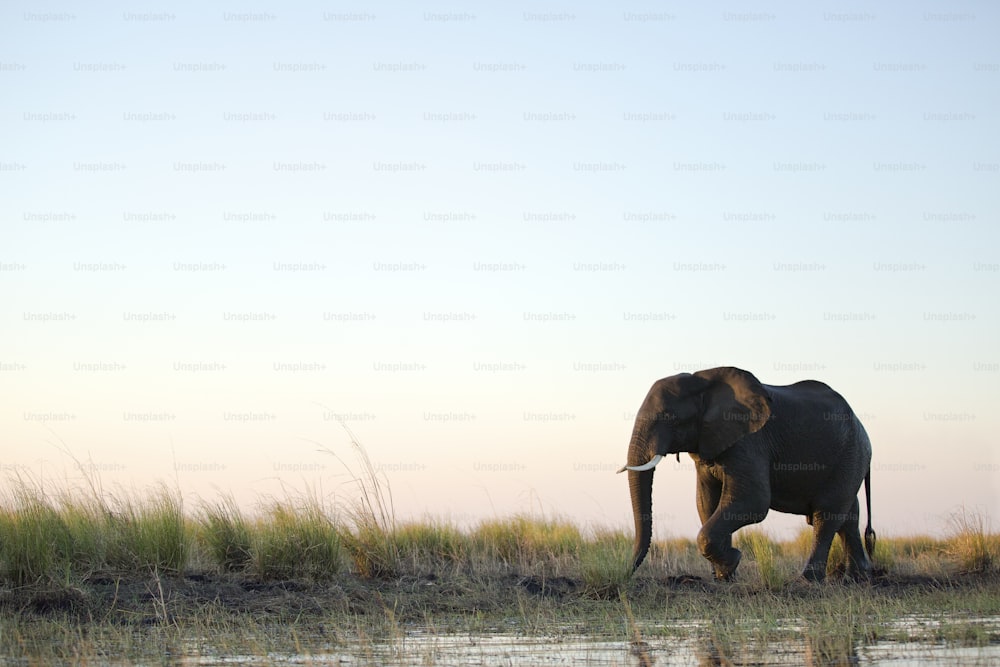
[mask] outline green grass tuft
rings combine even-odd
[[[755,564],[762,585],[766,588],[772,590],[778,588],[784,583],[785,579],[779,566],[781,548],[761,529],[743,529],[737,532],[735,546],[743,551],[750,561]]]
[[[470,552],[470,541],[458,528],[451,524],[431,519],[425,521],[408,523],[397,527],[394,537],[399,557],[416,570],[433,569],[441,565],[454,565],[468,559]]]
[[[375,467],[366,451],[349,428],[342,423],[343,428],[350,438],[351,445],[361,466],[361,472],[358,476],[344,463],[345,468],[353,475],[357,493],[356,500],[345,510],[352,528],[342,530],[341,537],[358,574],[367,579],[391,579],[400,575],[400,556],[396,540],[396,520],[391,490],[385,478]],[[332,451],[327,450],[331,455],[340,460]]]
[[[342,570],[342,536],[335,523],[327,515],[321,503],[314,499],[307,499],[297,505],[287,502],[274,502],[266,508],[263,514],[254,526],[251,535],[251,570],[263,580],[284,580],[299,577],[306,577],[320,580],[332,578]]]
[[[628,530],[595,531],[585,536],[577,526],[563,519],[523,515],[484,521],[467,531],[447,522],[428,519],[396,525],[390,498],[371,468],[366,466],[367,481],[361,485],[361,498],[353,503],[327,507],[316,495],[264,503],[256,514],[245,514],[230,496],[202,506],[192,519],[186,515],[179,495],[162,486],[141,497],[133,493],[105,494],[93,483],[81,490],[44,492],[40,483],[17,478],[0,497],[0,586],[37,586],[72,587],[104,573],[118,576],[139,573],[175,574],[206,567],[267,580],[326,579],[341,576],[348,568],[364,579],[397,579],[405,575],[506,576],[512,574],[568,578],[589,598],[614,599],[642,578],[674,574],[711,575],[693,540],[682,538],[656,541],[637,578],[629,571],[633,537]],[[1000,537],[990,534],[986,516],[962,509],[952,517],[950,535],[943,540],[925,536],[881,538],[874,561],[892,574],[929,576],[938,579],[962,574],[996,572],[1000,551]],[[812,532],[805,529],[792,540],[778,544],[758,529],[742,530],[734,538],[746,557],[736,576],[752,586],[774,591],[796,578],[811,548]],[[836,570],[844,558],[838,539],[831,550],[828,569]]]
[[[593,539],[584,544],[580,554],[580,568],[583,585],[584,595],[597,599],[610,600],[618,599],[628,588],[632,573],[631,555],[632,551],[632,539],[621,531],[597,530],[594,535]]]
[[[832,576],[846,572],[847,554],[844,548],[843,540],[838,536],[834,537],[828,554],[826,576]]]
[[[67,528],[57,509],[37,490],[26,486],[19,486],[0,512],[0,577],[18,586],[44,582],[58,578],[58,574],[68,566],[72,549]]]
[[[42,493],[40,485],[18,479],[12,494],[0,508],[0,576],[9,581],[24,584],[46,581],[65,582],[74,574],[81,579],[103,569],[179,572],[186,566],[189,553],[187,522],[180,499],[162,487],[142,501],[125,496],[111,505],[97,495],[75,495],[65,492],[55,494],[57,501],[51,500]]]
[[[583,541],[579,528],[565,520],[553,519],[537,519],[527,515],[517,515],[511,518],[482,521],[473,532],[472,539],[477,548],[484,557],[498,560],[508,565],[523,566],[578,555]]]
[[[241,572],[249,569],[254,559],[254,532],[251,525],[230,495],[216,504],[203,507],[201,516],[199,537],[206,546],[212,562],[225,572]]]
[[[997,565],[997,543],[995,537],[989,534],[989,519],[983,514],[963,507],[951,515],[949,522],[952,531],[945,544],[945,553],[955,562],[962,573],[980,573],[992,571]]]
[[[379,524],[368,521],[360,521],[354,516],[354,530],[345,532],[341,536],[350,555],[356,571],[361,577],[368,579],[391,579],[397,577],[400,571],[400,558],[394,534]]]
[[[124,498],[112,509],[106,512],[106,525],[111,537],[108,552],[108,564],[113,568],[128,570],[134,569],[175,573],[181,572],[185,567],[189,551],[189,538],[182,503],[178,495],[161,486],[147,499]]]

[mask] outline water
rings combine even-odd
[[[895,667],[960,665],[979,666],[1000,665],[1000,646],[974,647],[953,647],[923,644],[878,643],[860,648],[841,656],[818,657],[806,645],[790,643],[759,647],[745,647],[735,654],[724,654],[710,644],[691,639],[683,639],[649,642],[646,648],[633,648],[622,642],[592,640],[585,637],[529,638],[499,635],[488,637],[439,637],[418,640],[408,639],[399,646],[346,647],[302,654],[232,655],[203,655],[184,658],[175,664],[208,667],[240,665],[380,665],[396,667],[424,667],[431,665],[503,666],[508,667],[536,665],[595,665],[703,667],[729,665],[846,665]]]
[[[932,667],[948,665],[1000,666],[1000,644],[994,643],[983,646],[954,646],[932,641],[878,641],[852,646],[844,642],[821,642],[823,646],[812,646],[806,639],[758,644],[750,643],[726,650],[710,639],[695,637],[652,639],[638,643],[575,636],[529,637],[506,634],[476,636],[437,635],[421,631],[410,631],[390,641],[351,644],[332,647],[319,645],[303,648],[301,653],[253,655],[214,654],[209,643],[200,654],[185,656],[174,664],[187,666],[218,667],[233,665],[318,665],[416,667],[439,665],[501,666],[508,667],[542,665],[615,665],[642,667],[797,665],[907,667]],[[913,618],[900,620],[901,627],[910,624],[916,631],[914,639],[923,639],[922,630],[932,631],[938,620]],[[1000,627],[1000,617],[982,620],[993,628]]]
[[[912,615],[882,626],[882,638],[858,643],[835,637],[806,638],[808,630],[792,619],[774,626],[775,640],[729,639],[730,645],[717,641],[711,622],[699,621],[667,626],[640,626],[644,639],[638,642],[589,636],[563,628],[554,628],[552,636],[529,636],[502,632],[479,634],[443,633],[417,628],[402,629],[390,638],[336,638],[295,635],[290,629],[259,636],[238,631],[204,636],[171,635],[157,639],[143,631],[119,638],[123,645],[106,640],[56,651],[55,656],[24,646],[21,656],[0,655],[0,665],[53,664],[78,664],[118,666],[137,664],[179,667],[227,667],[233,665],[314,665],[414,667],[465,665],[477,666],[618,665],[633,667],[806,665],[898,667],[960,665],[1000,667],[1000,617],[968,618]],[[127,660],[113,657],[125,654],[134,656]]]

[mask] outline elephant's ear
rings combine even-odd
[[[764,386],[750,372],[730,367],[722,367],[698,372],[694,374],[712,382],[704,395],[701,430],[699,440],[699,457],[712,460],[745,436],[761,429],[770,417],[770,396]]]

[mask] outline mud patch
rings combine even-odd
[[[88,600],[84,592],[75,588],[68,588],[64,589],[34,592],[26,603],[31,612],[38,614],[69,613],[80,611],[86,609]]]
[[[700,576],[683,574],[675,576],[669,576],[663,579],[662,582],[673,589],[687,588],[704,589],[708,582]]]
[[[516,584],[532,595],[546,596],[560,598],[575,594],[581,586],[575,581],[566,577],[554,577],[546,578],[532,575],[520,578]]]
[[[581,602],[574,608],[589,609],[617,603],[622,592],[637,609],[660,609],[669,604],[694,611],[739,604],[741,600],[776,597],[788,604],[812,604],[856,589],[859,595],[888,600],[913,599],[938,600],[938,596],[971,595],[975,601],[983,590],[995,591],[1000,584],[1000,575],[966,575],[945,580],[919,576],[877,577],[873,582],[813,584],[795,581],[774,590],[743,583],[719,583],[689,574],[637,577],[601,596],[577,578],[502,572],[474,576],[452,571],[406,576],[390,581],[364,579],[346,572],[332,580],[314,581],[306,579],[267,581],[238,574],[203,572],[174,575],[99,573],[65,588],[50,584],[0,590],[0,611],[32,617],[127,625],[209,618],[216,621],[247,619],[270,623],[328,622],[332,618],[392,619],[398,623],[425,623],[428,618],[467,617],[471,612],[500,617],[522,614],[526,596],[544,607],[552,602]]]
[[[78,588],[73,587],[59,588],[47,588],[22,588],[0,592],[0,609],[16,613],[25,613],[35,615],[78,615],[88,613],[92,601],[86,592]]]

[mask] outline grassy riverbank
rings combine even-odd
[[[187,636],[252,638],[264,652],[317,634],[330,642],[393,639],[412,627],[475,634],[501,631],[528,634],[587,633],[641,643],[658,637],[697,632],[722,650],[805,635],[822,652],[875,640],[951,641],[974,646],[1000,642],[998,630],[975,619],[1000,615],[1000,537],[991,533],[983,516],[961,512],[955,515],[950,537],[879,538],[876,552],[877,578],[868,584],[840,583],[836,570],[837,552],[831,558],[830,583],[810,586],[798,578],[810,544],[807,530],[789,542],[775,542],[760,530],[741,530],[736,539],[745,556],[735,583],[717,585],[691,539],[656,541],[647,562],[633,578],[627,571],[632,535],[621,530],[587,531],[557,518],[523,516],[486,520],[468,531],[439,520],[397,524],[377,487],[346,509],[327,506],[320,497],[308,496],[266,502],[250,514],[226,499],[191,507],[164,486],[141,496],[103,494],[98,491],[45,493],[38,487],[14,479],[0,504],[0,653],[11,656],[37,644],[57,654],[109,640],[139,650],[152,636],[168,643]],[[938,618],[931,626],[916,628],[900,619]]]
[[[585,531],[562,519],[521,515],[483,521],[470,530],[462,530],[447,521],[396,522],[387,506],[366,501],[343,512],[310,495],[262,503],[257,512],[247,513],[228,498],[187,509],[179,496],[163,486],[142,496],[66,493],[46,494],[39,488],[16,481],[0,501],[0,585],[13,588],[83,584],[92,579],[110,576],[181,576],[195,573],[234,576],[265,582],[292,580],[326,582],[352,577],[364,580],[388,580],[460,573],[471,576],[518,572],[544,579],[573,578],[585,598],[612,599],[632,584],[627,567],[633,537],[625,530]],[[986,518],[961,510],[952,517],[950,536],[941,540],[925,536],[879,538],[874,559],[883,576],[917,576],[944,581],[965,574],[994,572],[1000,564],[1000,535],[991,534]],[[746,556],[738,574],[743,584],[776,590],[795,580],[810,548],[811,530],[804,528],[795,540],[777,543],[762,531],[749,526],[734,537]],[[669,574],[709,577],[709,569],[690,538],[656,541],[638,577]],[[838,540],[831,554],[829,572],[833,577],[843,556]]]

